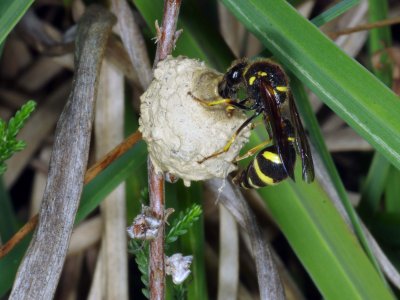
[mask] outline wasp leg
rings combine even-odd
[[[271,143],[271,140],[267,140],[262,143],[251,149],[244,154],[244,155],[236,157],[234,161],[237,162],[241,160],[245,159],[251,156],[252,156],[258,152],[263,148],[264,148],[269,144]]]
[[[243,104],[251,100],[251,98],[246,98],[238,102],[234,102],[234,104],[231,103],[227,105],[226,109],[225,109],[228,116],[231,117],[233,113],[233,111],[237,108],[238,108],[242,110],[252,110],[255,108],[252,106],[246,106]]]
[[[200,164],[209,159],[217,156],[228,151],[238,135],[252,120],[258,116],[261,112],[256,112],[253,116],[249,117],[235,132],[226,144],[221,150],[214,153],[206,157],[199,161],[197,162],[200,163]]]
[[[240,103],[250,100],[249,99],[245,99],[239,102],[237,102],[233,100],[228,98],[224,98],[218,99],[212,101],[208,101],[203,99],[201,99],[195,96],[190,92],[188,92],[188,96],[189,95],[195,100],[207,106],[214,106],[223,104],[244,110],[252,110],[255,108],[248,107]]]

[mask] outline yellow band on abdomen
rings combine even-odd
[[[264,151],[262,154],[263,157],[268,160],[276,164],[281,164],[282,162],[278,154],[268,151]]]
[[[261,181],[268,185],[273,185],[274,183],[273,179],[270,177],[264,174],[261,170],[259,166],[257,158],[255,158],[254,161],[254,169],[256,173],[256,174]]]

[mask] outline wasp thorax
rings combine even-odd
[[[150,157],[154,165],[158,171],[167,172],[183,179],[186,185],[189,185],[191,180],[204,180],[217,177],[223,178],[236,169],[236,165],[232,162],[248,139],[249,129],[243,130],[227,152],[201,162],[206,157],[218,151],[225,146],[239,126],[246,120],[246,116],[239,111],[235,111],[229,118],[224,105],[208,107],[193,98],[205,100],[215,100],[222,97],[218,94],[218,84],[222,81],[223,75],[205,66],[205,64],[196,60],[180,57],[176,58],[168,57],[167,59],[159,63],[154,74],[154,79],[148,89],[141,97],[141,108],[140,129],[147,144]]]

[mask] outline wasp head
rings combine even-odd
[[[241,85],[243,84],[243,74],[245,69],[247,65],[246,61],[241,60],[241,61],[234,63],[234,65],[230,67],[223,77],[223,78],[218,85],[218,92],[221,97],[226,98],[233,98]]]

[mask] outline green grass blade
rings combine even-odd
[[[385,186],[388,176],[390,165],[386,158],[379,154],[375,154],[371,164],[365,181],[361,193],[361,197],[360,204],[358,209],[361,215],[373,214],[373,213],[377,212],[379,205]]]
[[[377,212],[381,198],[382,197],[387,177],[390,167],[390,163],[379,153],[375,153],[368,174],[367,179],[364,184],[362,190],[362,195],[359,208],[360,213],[366,217],[370,216]],[[371,29],[369,39],[369,50],[371,59],[375,55],[379,55],[380,68],[376,68],[373,64],[372,68],[376,76],[389,87],[392,83],[392,66],[388,54],[385,49],[391,45],[391,36],[389,27]],[[369,0],[369,22],[375,22],[387,18],[388,10],[388,6],[387,1],[375,0]]]
[[[318,122],[313,112],[302,84],[297,78],[292,78],[291,87],[297,101],[299,110],[305,121],[305,124],[309,131],[313,142],[328,172],[330,179],[338,194],[350,220],[355,232],[374,266],[384,281],[384,277],[369,245],[360,223],[360,220],[353,207],[349,199],[343,183],[336,168],[333,160],[324,141],[322,133],[319,128]]]
[[[392,257],[391,262],[395,264],[398,258],[397,250],[400,245],[400,237],[398,233],[400,230],[400,212],[393,213],[389,213],[385,212],[386,213],[378,213],[373,216],[375,217],[370,220],[369,225],[374,235],[378,237],[380,241],[384,243],[389,248],[388,252],[392,251],[396,253],[396,258]],[[396,266],[398,269],[399,265]]]
[[[386,51],[388,47],[391,47],[392,43],[391,32],[389,27],[382,27],[380,28],[376,28],[371,30],[369,34],[369,49],[371,60],[374,55],[379,55],[379,67],[372,65],[373,72],[383,83],[390,87],[391,87],[393,78],[392,77],[392,60],[390,59],[388,51]],[[388,5],[387,1],[383,0],[368,0],[369,8],[369,22],[374,22],[383,20],[388,18]]]
[[[27,235],[7,256],[0,260],[0,298],[4,297],[7,292],[11,289],[13,283],[21,260],[24,255],[29,244],[32,236],[32,234]]]
[[[293,249],[314,281],[316,285],[325,298],[332,299],[364,299],[373,294],[383,298],[391,299],[390,291],[386,289],[386,285],[349,229],[318,182],[308,185],[301,181],[300,169],[298,164],[296,175],[297,183],[286,182],[274,187],[263,188],[258,190]],[[264,139],[255,133],[251,138],[250,148],[261,143]],[[347,287],[344,294],[341,289],[337,289],[338,286]],[[308,128],[312,134],[314,129],[309,126]],[[358,256],[354,261],[352,256]],[[324,151],[321,158],[324,159]],[[319,147],[317,142],[315,147]]]
[[[205,260],[205,246],[204,223],[203,213],[197,222],[189,229],[187,234],[181,237],[178,241],[179,242],[178,251],[182,251],[184,255],[193,255],[194,257],[191,267],[193,281],[188,282],[188,299],[201,299],[208,300],[207,291],[207,277],[205,267],[206,267]],[[190,206],[194,203],[202,205],[202,189],[200,183],[192,183],[191,188],[184,187],[182,183],[178,186],[177,193],[180,209],[183,210]]]
[[[400,169],[400,108],[397,96],[362,66],[348,56],[314,26],[295,11],[286,1],[278,0],[254,0],[244,1],[222,0],[227,6],[244,24],[249,30],[255,34],[274,55],[280,61],[342,118],[392,163]]]
[[[296,183],[288,181],[274,187],[262,188],[258,190],[287,239],[293,249],[314,281],[316,285],[325,298],[332,299],[367,299],[369,294],[391,299],[390,291],[386,289],[386,285],[360,245],[358,244],[354,235],[348,228],[322,187],[316,182],[309,185],[301,181],[301,171],[300,164],[297,164],[296,173]],[[248,147],[251,148],[260,143],[265,139],[258,134],[253,134]],[[338,286],[346,286],[346,296],[342,293],[341,289],[337,289]],[[357,260],[352,259],[353,255],[357,256]]]
[[[400,213],[400,173],[398,170],[391,166],[389,170],[389,174],[385,191],[385,210],[389,213]]]
[[[326,23],[327,23],[336,18],[356,5],[361,1],[358,0],[344,0],[336,4],[327,10],[311,20],[311,21],[315,26],[319,27]]]
[[[376,236],[378,240],[385,244],[387,253],[391,255],[387,248],[396,243],[398,226],[398,215],[392,214],[399,208],[398,201],[399,197],[398,182],[400,171],[394,167],[383,157],[381,153],[376,152],[369,170],[367,179],[362,189],[362,195],[359,210],[366,221],[370,229]],[[370,53],[370,59],[373,71],[380,80],[388,86],[392,86],[392,61],[387,50],[393,44],[389,26],[383,28],[377,28],[370,31],[369,47]],[[386,19],[388,15],[388,2],[379,0],[369,0],[369,21],[372,22]],[[385,202],[383,208],[386,212],[379,214],[383,217],[379,218],[376,216],[382,209],[381,200],[385,195]],[[392,257],[390,262],[395,264],[397,260]],[[389,272],[388,279],[393,280]],[[396,224],[392,224],[394,220]],[[379,65],[377,66],[377,60]]]
[[[202,213],[200,217],[186,233],[178,238],[178,240],[168,245],[167,255],[178,252],[182,253],[184,256],[193,255],[193,261],[190,269],[192,273],[188,279],[183,283],[187,289],[188,299],[208,299],[207,290],[207,275],[205,269],[205,253],[204,218]],[[195,203],[201,206],[202,204],[202,192],[201,185],[193,181],[190,188],[184,187],[182,182],[178,182],[177,184],[166,184],[166,191],[167,207],[172,207],[176,210],[171,216],[169,221],[170,225],[167,230],[168,232],[173,224],[173,221],[177,216]],[[167,281],[168,285],[167,299],[174,299],[173,292],[172,283],[169,278]]]
[[[377,212],[383,189],[379,193],[371,194],[375,197],[371,199],[371,195],[365,193],[371,190],[375,191],[374,185],[378,185],[382,189],[383,184],[386,183],[385,194],[385,209],[389,214],[399,212],[399,188],[398,181],[400,177],[400,171],[390,166],[387,161],[383,161],[379,167],[378,167],[373,163],[370,168],[369,175],[374,176],[379,185],[372,181],[366,182],[363,195],[361,208],[372,207],[372,209],[369,214]],[[369,44],[369,48],[371,57],[376,56],[379,58],[379,67],[372,65],[374,74],[390,87],[393,80],[392,65],[392,61],[386,49],[392,45],[392,41],[390,29],[389,27],[371,29]],[[388,2],[386,1],[369,0],[369,20],[372,22],[386,19],[388,15]],[[372,173],[378,168],[387,170],[384,177],[382,178],[376,178],[378,176]],[[380,154],[375,154],[374,160],[384,160],[380,158]]]
[[[146,162],[147,149],[145,143],[141,141],[128,151],[102,172],[92,181],[85,186],[81,198],[81,202],[76,217],[76,222],[80,222],[82,220],[99,205],[104,198],[129,176],[131,176],[136,169]]]
[[[0,177],[0,239],[3,243],[12,237],[12,236],[18,229],[17,220],[12,207],[12,203],[9,196],[7,191],[4,185],[3,179],[4,178]]]
[[[393,297],[358,243],[355,237],[350,231],[323,190],[317,184],[307,185],[299,181],[295,184],[286,182],[276,187],[261,189],[260,193],[266,201],[275,219],[284,233],[292,247],[318,287],[324,298],[329,299],[393,299]]]
[[[14,27],[24,14],[33,2],[33,0],[1,0],[0,3],[0,43],[1,45],[9,33]]]

